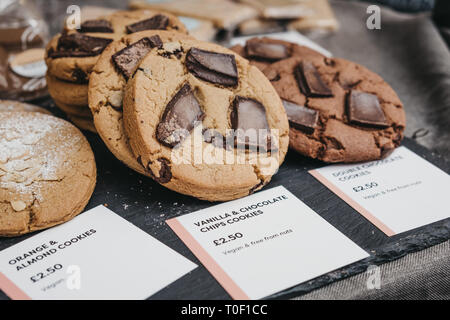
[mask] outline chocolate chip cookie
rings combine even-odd
[[[0,236],[15,236],[50,227],[68,221],[82,211],[90,199],[96,183],[96,168],[94,156],[88,142],[78,129],[64,120],[48,115],[36,112],[0,112],[0,178]]]
[[[89,103],[94,119],[94,123],[98,133],[112,153],[121,161],[134,170],[146,175],[147,172],[136,160],[130,149],[123,127],[122,118],[122,102],[125,86],[128,79],[134,72],[141,59],[154,48],[169,47],[171,42],[183,39],[193,39],[192,37],[178,32],[155,30],[136,32],[110,44],[101,55],[90,76],[89,87]]]
[[[124,100],[124,126],[135,158],[156,181],[168,188],[178,192],[211,201],[225,201],[245,196],[261,188],[269,182],[284,159],[288,146],[288,121],[281,101],[273,87],[261,71],[230,50],[214,44],[191,40],[180,40],[158,49],[153,49],[142,61],[127,83]]]
[[[328,162],[358,162],[379,159],[387,155],[399,145],[403,137],[403,132],[405,128],[405,115],[402,103],[396,93],[381,77],[362,66],[346,60],[337,58],[326,58],[318,54],[314,56],[303,57],[299,56],[293,57],[276,62],[265,68],[264,72],[270,80],[283,101],[288,117],[290,125],[290,147],[306,156]]]

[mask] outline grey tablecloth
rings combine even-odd
[[[367,272],[332,284],[297,298],[295,300],[326,299],[340,300],[345,299],[450,299],[450,240],[439,245],[406,256],[393,262],[382,265],[378,270],[371,269]]]

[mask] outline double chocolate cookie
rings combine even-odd
[[[360,65],[343,59],[333,58],[326,58],[318,54],[316,56],[302,57],[298,56],[276,62],[265,68],[264,72],[275,88],[283,101],[288,117],[290,125],[290,147],[304,155],[327,162],[358,162],[379,159],[387,155],[399,145],[402,139],[405,126],[405,115],[402,103],[392,88],[379,76]]]
[[[124,101],[124,125],[135,159],[157,182],[175,191],[210,201],[224,201],[241,197],[260,189],[269,182],[284,159],[288,146],[288,121],[281,100],[266,77],[246,60],[229,50],[217,45],[191,40],[178,40],[152,50],[142,61],[127,83]]]
[[[121,161],[134,170],[144,174],[149,174],[136,160],[130,149],[127,138],[124,132],[123,125],[122,101],[127,80],[133,75],[142,58],[154,48],[170,48],[171,42],[183,39],[194,39],[191,37],[179,32],[155,30],[137,32],[130,35],[124,36],[121,40],[115,41],[106,48],[99,58],[90,76],[89,87],[89,105],[94,118],[94,123],[98,133],[112,153]]]
[[[405,116],[402,104],[395,92],[381,77],[359,65],[346,60],[328,58],[317,52],[308,48],[284,41],[266,38],[252,38],[246,42],[246,46],[236,46],[232,49],[247,58],[253,64],[260,68],[271,82],[282,99],[289,119],[290,127],[290,147],[304,155],[327,162],[356,162],[378,159],[386,155],[401,143],[405,124]]]

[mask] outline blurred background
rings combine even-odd
[[[151,8],[169,11],[183,18],[191,34],[202,40],[218,42],[228,47],[233,39],[240,36],[262,35],[289,31],[287,40],[296,41],[289,38],[293,32],[298,32],[334,55],[357,62],[379,74],[395,89],[405,106],[407,118],[406,136],[435,151],[450,156],[450,0],[380,0],[374,1],[350,0],[133,0],[0,0],[0,25],[3,6],[11,2],[20,2],[42,17],[43,22],[47,23],[50,37],[61,32],[64,20],[68,16],[67,9],[71,4],[81,7],[82,19],[94,18],[103,14],[108,14],[112,10],[132,8]],[[380,7],[380,28],[372,29],[367,26],[370,15],[367,10],[372,3]],[[296,16],[288,16],[291,12],[284,11],[284,15],[272,10],[282,3],[301,5]]]
[[[427,13],[432,15],[434,21],[439,27],[447,43],[450,43],[450,31],[445,28],[450,28],[450,0],[378,0],[374,1],[364,0],[341,0],[348,2],[365,2],[371,4],[378,4],[400,12],[411,13]],[[129,7],[127,0],[24,0],[35,4],[43,13],[44,17],[48,22],[52,33],[59,32],[67,7],[72,4],[76,4],[80,6],[95,6],[125,9]],[[161,2],[165,0],[144,0],[140,2],[155,3]],[[131,4],[136,1],[130,0]],[[331,5],[333,5],[333,0],[331,0]]]

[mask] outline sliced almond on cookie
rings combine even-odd
[[[22,211],[27,207],[26,203],[20,200],[15,200],[17,201],[11,201],[10,203],[13,209],[18,212],[21,211]]]

